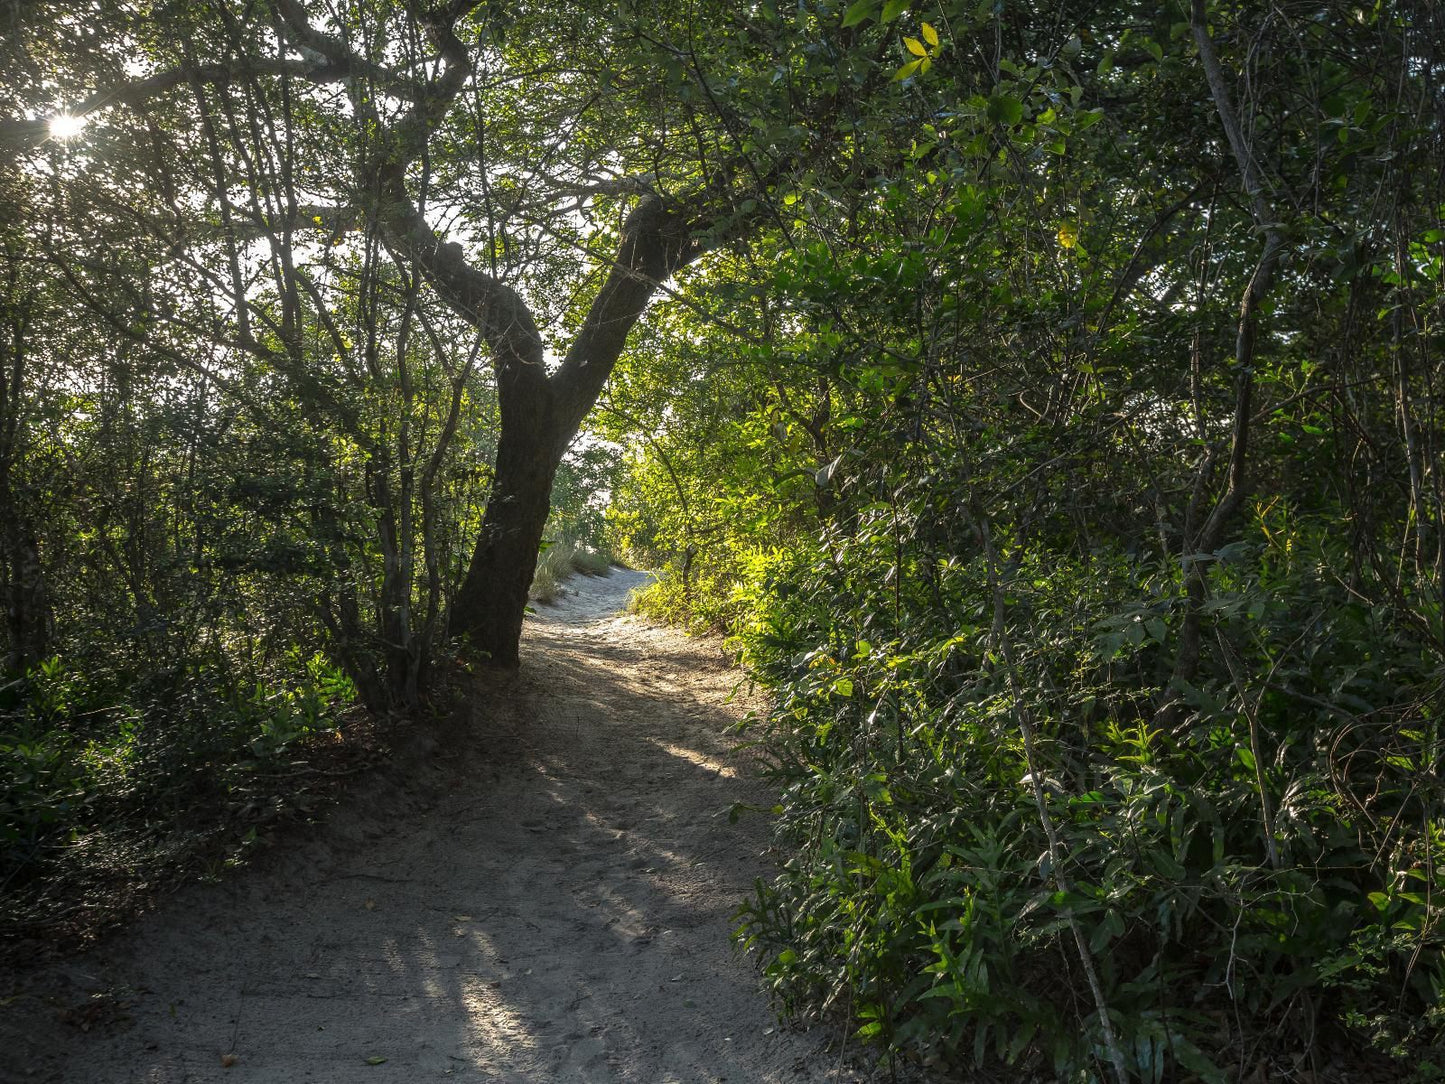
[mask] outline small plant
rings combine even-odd
[[[1043,549],[1010,552],[1000,619],[982,560],[953,563],[924,590],[892,592],[894,552],[860,531],[828,553],[797,553],[768,564],[733,643],[777,697],[772,719],[753,724],[783,791],[773,830],[781,871],[741,911],[740,940],[761,955],[765,977],[784,1007],[803,1016],[847,1009],[858,1036],[896,1052],[967,1066],[993,1063],[1070,1079],[1102,1079],[1106,1041],[1079,958],[1084,945],[1130,1079],[1226,1081],[1237,1050],[1272,1042],[1282,1057],[1303,1057],[1323,1028],[1401,1060],[1438,1047],[1445,1031],[1445,833],[1438,828],[1440,739],[1436,664],[1403,624],[1362,610],[1307,570],[1290,576],[1238,558],[1211,571],[1213,653],[1168,727],[1156,709],[1178,627],[1176,572],[1094,552],[1086,567]],[[1018,721],[1025,712],[1037,733],[1037,761],[1027,756]],[[1301,531],[1295,552],[1330,544]],[[1050,818],[1046,829],[1036,807],[1036,778]],[[1008,681],[1003,644],[1018,676]]]
[[[551,603],[558,598],[562,590],[562,584],[571,572],[572,566],[571,561],[574,548],[570,542],[546,542],[540,554],[531,590],[531,598],[536,602]]]
[[[608,574],[613,564],[611,555],[603,550],[570,540],[544,542],[538,561],[530,593],[531,600],[549,604],[562,595],[564,582],[575,573],[595,577]]]
[[[571,568],[576,572],[590,576],[603,576],[608,574],[612,567],[612,559],[609,554],[580,544],[574,550],[570,559]]]

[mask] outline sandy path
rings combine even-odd
[[[426,796],[392,784],[354,802],[305,845],[219,884],[186,890],[81,967],[83,984],[134,991],[128,1022],[67,1031],[57,1056],[16,1066],[0,1049],[0,1078],[101,1082],[318,1082],[464,1080],[504,1082],[813,1082],[861,1079],[823,1051],[819,1035],[780,1029],[757,988],[754,972],[729,944],[732,912],[761,868],[762,826],[752,817],[730,826],[725,812],[733,801],[766,798],[731,749],[725,728],[743,709],[727,702],[737,676],[724,666],[716,645],[617,614],[642,573],[618,571],[606,578],[573,582],[573,593],[529,622],[521,674],[501,693],[478,697],[466,735],[426,756],[435,777]]]

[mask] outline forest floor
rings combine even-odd
[[[727,817],[734,802],[771,804],[771,796],[727,729],[751,706],[717,645],[619,613],[646,574],[618,569],[609,577],[571,580],[568,595],[527,622],[522,671],[510,679],[480,681],[467,710],[441,728],[421,728],[394,764],[355,786],[324,824],[277,841],[259,861],[217,884],[189,886],[88,954],[43,968],[34,988],[0,1006],[0,1079],[139,1084],[468,1080],[515,1084],[586,1082],[786,1084],[868,1079],[827,1044],[839,1035],[781,1027],[760,992],[755,970],[730,944],[733,911],[765,866],[766,827],[757,816]]]

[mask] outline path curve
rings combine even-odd
[[[174,897],[86,966],[108,990],[132,990],[129,1024],[71,1033],[55,1065],[24,1067],[42,1079],[112,1084],[271,1084],[430,1081],[785,1084],[864,1079],[825,1051],[821,1035],[780,1028],[757,987],[755,972],[730,945],[731,914],[762,867],[763,825],[748,817],[730,825],[726,810],[735,802],[768,800],[725,730],[746,709],[730,698],[737,680],[714,644],[618,613],[646,574],[619,570],[607,577],[574,581],[567,596],[528,621],[521,673],[502,691],[479,696],[455,748],[439,748],[424,761],[439,763],[430,798],[392,787],[350,805],[298,850],[216,886],[197,886]]]

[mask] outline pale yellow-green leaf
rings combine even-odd
[[[1064,222],[1058,228],[1057,237],[1059,245],[1065,249],[1074,249],[1078,243],[1078,226],[1071,222]]]
[[[921,28],[923,39],[930,46],[936,49],[940,43],[939,35],[936,30],[931,24],[924,22]]]
[[[927,51],[921,42],[914,38],[905,36],[904,41],[905,46],[913,55],[921,58],[927,56]]]
[[[921,60],[914,60],[899,68],[895,73],[893,77],[893,81],[899,81],[907,78],[916,73],[922,62]]]

